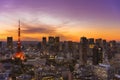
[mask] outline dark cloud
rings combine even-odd
[[[56,33],[56,27],[51,26],[47,25],[42,25],[44,24],[40,25],[42,24],[37,25],[33,25],[22,23],[22,27],[25,28],[21,31],[24,33],[28,33],[27,34],[31,33],[35,34],[36,33],[42,33],[47,34]]]
[[[22,29],[23,27],[22,32],[24,34],[28,34],[28,35],[32,33],[33,34],[38,34],[39,37],[40,35],[45,36],[47,35],[52,36],[50,35],[54,36],[58,36],[62,39],[60,40],[64,40],[68,39],[68,36],[65,36],[64,33],[60,32],[58,32],[58,28],[60,28],[60,26],[57,27],[56,25],[56,27],[49,25],[42,24],[34,25],[33,24],[29,25],[31,24],[21,23]],[[35,39],[31,37],[24,36],[24,39],[29,40],[29,39],[32,40],[40,40],[37,38]],[[41,34],[45,34],[43,35]],[[63,26],[62,25],[62,27],[63,27]]]
[[[66,40],[70,38],[70,34],[69,36],[67,35],[66,37],[65,33],[63,33],[59,31],[58,32],[59,28],[65,27],[63,26],[66,24],[65,22],[62,27],[62,24],[58,26],[47,25],[43,24],[39,23],[41,24],[26,23],[21,22],[21,36],[23,40],[29,40],[27,41],[32,40],[33,41],[37,40],[37,41],[41,40],[42,35],[43,36],[47,36],[45,37],[50,36],[59,36],[61,40]],[[10,33],[8,32],[12,32],[14,38],[15,34],[17,37],[17,29],[15,30],[7,30],[6,33],[7,31],[9,35]],[[29,35],[34,34],[31,36]],[[34,35],[35,33],[35,37]],[[37,37],[36,35],[37,33]]]
[[[35,28],[33,27],[34,28],[31,27],[29,28],[28,28],[24,30],[22,30],[24,34],[25,33],[34,33],[32,34],[37,33],[45,33],[45,34],[49,33],[53,32],[52,33],[56,31],[53,29],[42,28],[40,27]]]

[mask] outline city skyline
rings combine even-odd
[[[80,37],[84,36],[90,38],[102,38],[108,40],[115,40],[120,41],[120,35],[118,35],[119,33],[120,25],[119,20],[120,22],[120,1],[118,0],[103,0],[99,1],[97,0],[93,0],[92,2],[89,0],[78,0],[74,1],[70,0],[69,1],[65,0],[59,0],[61,1],[55,0],[57,1],[47,0],[18,0],[1,0],[0,7],[0,40],[6,40],[7,36],[11,36],[15,39],[13,40],[17,40],[17,35],[18,21],[20,18],[21,22],[22,36],[21,36],[23,41],[26,40],[31,40],[29,41],[35,40],[33,41],[37,40],[38,41],[42,39],[42,37],[55,36],[59,36],[63,42],[65,40],[70,40],[79,42],[80,41]]]

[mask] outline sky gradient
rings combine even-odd
[[[11,36],[15,39],[13,40],[17,40],[17,35],[18,21],[20,18],[21,22],[22,36],[22,40],[42,40],[40,39],[44,36],[47,37],[51,35],[52,36],[60,36],[61,38],[61,40],[66,40],[79,41],[80,39],[80,37],[85,36],[89,38],[93,37],[94,38],[101,38],[109,40],[115,40],[120,41],[120,0],[0,0],[0,40],[6,40],[7,35],[8,36]]]

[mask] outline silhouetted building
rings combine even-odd
[[[0,53],[2,53],[2,49],[3,45],[2,47],[2,41],[0,41]]]
[[[2,41],[0,41],[0,48],[2,48]]]
[[[14,49],[13,48],[13,37],[7,37],[7,48],[10,50]]]
[[[109,42],[109,47],[111,52],[110,52],[112,55],[113,58],[117,52],[118,54],[117,46],[117,42],[114,40],[113,40]]]
[[[103,48],[106,49],[107,47],[107,41],[105,40],[103,40]]]
[[[60,38],[59,37],[55,37],[55,45],[54,43],[55,48],[55,52],[59,52],[60,42]]]
[[[102,63],[103,61],[103,48],[102,47],[98,47],[98,57],[99,63]]]
[[[89,47],[90,48],[94,48],[94,44],[95,46],[94,42],[94,38],[90,38],[88,39]]]
[[[88,41],[88,47],[89,45],[88,53],[88,57],[91,58],[93,54],[93,50],[91,49],[93,49],[95,45],[94,38],[89,38]]]
[[[42,44],[45,45],[46,45],[47,42],[46,37],[43,37],[42,40]]]
[[[96,45],[102,47],[102,39],[100,38],[98,39],[96,39]]]
[[[110,47],[113,47],[111,48],[116,47],[116,42],[117,41],[113,40],[109,42]]]
[[[55,38],[53,36],[49,36],[48,39],[49,52],[52,53],[54,52],[55,48],[54,49],[55,42]]]
[[[53,45],[55,41],[54,37],[50,36],[49,37],[48,41],[49,45]]]
[[[58,37],[49,36],[48,39],[49,52],[59,52],[59,48],[60,38]]]
[[[45,36],[44,38],[43,36],[41,45],[42,51],[45,51],[47,47],[47,41]]]
[[[99,47],[95,46],[93,49],[93,65],[98,65],[98,64],[103,62],[103,51],[101,47]]]
[[[86,64],[87,62],[88,57],[87,53],[88,49],[88,41],[86,37],[81,37],[80,43],[81,45],[81,55],[82,53],[81,57],[82,55],[82,60],[83,64]]]
[[[107,42],[104,38],[103,43],[105,46],[107,43]]]
[[[60,38],[59,37],[55,37],[55,43],[59,43],[60,42]]]

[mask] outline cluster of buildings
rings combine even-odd
[[[66,41],[60,41],[60,37],[56,36],[43,37],[41,42],[22,42],[22,44],[21,45],[20,34],[20,23],[19,21],[18,36],[18,42],[13,42],[13,37],[7,37],[7,42],[0,42],[0,61],[1,65],[0,76],[2,75],[6,78],[11,78],[14,80],[120,80],[120,44],[114,40],[112,41],[107,42],[107,41],[101,38],[98,39],[83,37],[80,38],[80,42]],[[4,75],[9,74],[9,77]]]
[[[120,53],[119,55],[120,44],[115,41],[111,41],[107,42],[106,40],[90,38],[88,40],[86,37],[82,37],[80,38],[80,42],[76,42],[68,41],[61,42],[59,37],[55,37],[52,36],[48,37],[48,39],[45,37],[43,37],[41,42],[29,43],[25,42],[25,44],[22,44],[22,47],[16,47],[16,45],[12,37],[7,37],[7,41],[6,46],[2,46],[2,42],[0,42],[1,51],[1,55],[5,55],[9,57],[3,58],[4,59],[11,58],[15,53],[18,54],[16,53],[24,54],[24,58],[25,56],[27,60],[28,61],[23,63],[26,65],[30,64],[31,66],[33,63],[34,61],[34,65],[40,66],[38,67],[34,66],[33,69],[36,71],[33,71],[38,79],[39,80],[43,78],[53,78],[59,72],[59,78],[66,80],[67,78],[68,80],[71,78],[71,80],[79,79],[82,80],[119,80],[119,63],[120,63],[119,59]],[[65,73],[69,74],[65,76],[62,75]],[[36,60],[36,58],[42,60],[40,61]],[[50,69],[54,66],[53,70]],[[60,70],[57,70],[55,69],[60,68]],[[9,55],[7,54],[11,54],[11,56]],[[73,70],[70,69],[73,68]],[[21,44],[16,44],[19,45]],[[56,79],[58,78],[57,76]],[[47,67],[47,71],[46,69]]]

